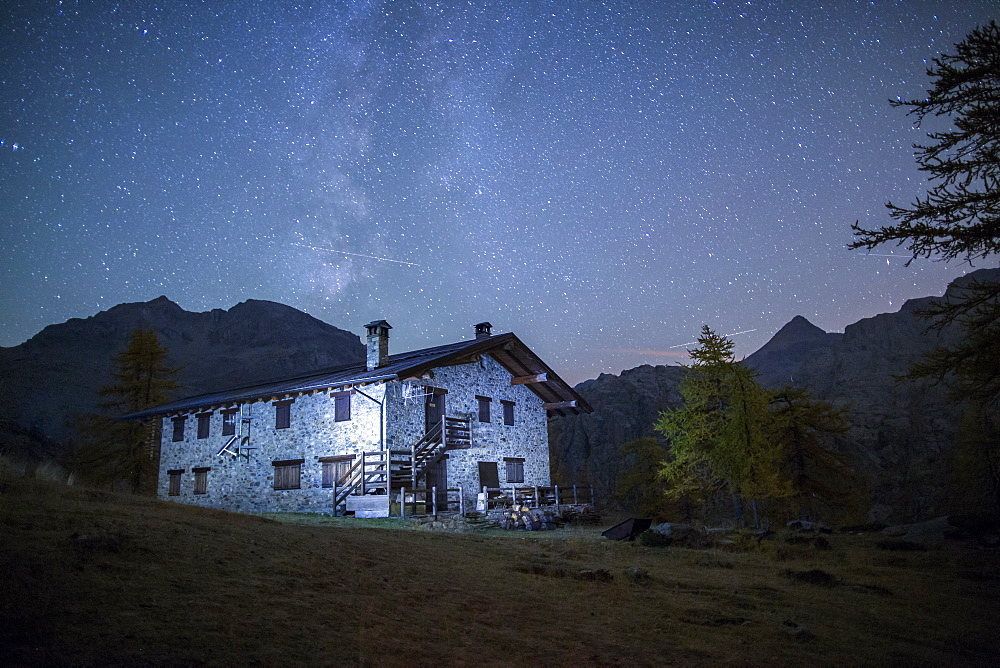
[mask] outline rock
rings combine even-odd
[[[787,523],[786,525],[790,530],[798,532],[809,532],[832,533],[832,529],[823,523],[804,520],[794,520]]]
[[[882,534],[888,538],[898,538],[905,542],[918,543],[926,547],[939,546],[944,543],[946,535],[952,528],[948,517],[944,516],[923,522],[904,525],[890,526],[883,530]]]
[[[672,523],[663,523],[651,527],[650,531],[666,539],[666,546],[693,548],[706,548],[712,546],[712,540],[705,531],[697,529],[689,525]]]

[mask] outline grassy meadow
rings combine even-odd
[[[925,551],[901,552],[876,549],[880,535],[829,535],[830,550],[786,542],[783,536],[759,543],[752,539],[726,551],[647,547],[600,538],[604,526],[572,526],[549,532],[505,532],[493,529],[461,534],[408,529],[405,522],[288,517],[281,520],[202,509],[36,480],[0,477],[0,665],[466,665],[859,664],[991,664],[1000,660],[1000,552],[957,543]]]

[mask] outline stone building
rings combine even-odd
[[[406,502],[411,511],[458,503],[459,493],[467,508],[476,503],[482,488],[512,490],[535,495],[550,489],[547,417],[592,411],[589,405],[512,333],[492,335],[490,322],[476,325],[475,339],[394,355],[388,353],[390,325],[383,320],[367,324],[367,363],[322,370],[303,376],[188,398],[134,414],[130,418],[162,420],[158,496],[180,502],[239,511],[288,511],[385,516]]]

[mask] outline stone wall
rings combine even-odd
[[[479,362],[438,368],[433,371],[433,377],[420,381],[422,387],[447,390],[445,405],[447,417],[471,418],[472,448],[449,451],[447,461],[447,481],[450,488],[463,486],[467,508],[474,508],[476,491],[481,487],[478,466],[480,461],[497,463],[500,485],[507,486],[504,457],[524,458],[524,482],[518,486],[548,486],[550,482],[547,417],[540,398],[525,385],[511,385],[511,374],[488,355],[483,355]],[[388,428],[388,442],[393,449],[407,449],[425,433],[424,398],[402,399],[402,383],[393,383],[387,400]],[[489,423],[479,422],[478,396],[489,397],[491,401],[491,419]],[[505,425],[501,400],[514,401],[514,425]]]
[[[275,429],[275,408],[270,401],[255,401],[242,409],[251,419],[248,458],[215,455],[232,436],[222,436],[222,412],[218,410],[211,412],[209,438],[197,439],[197,413],[188,414],[183,441],[173,442],[173,425],[170,418],[163,419],[158,497],[196,505],[250,512],[331,512],[332,489],[322,487],[322,467],[319,457],[366,452],[380,449],[380,405],[356,391],[351,397],[351,420],[338,422],[334,421],[334,397],[327,391],[296,397],[291,406],[290,426],[286,429]],[[302,459],[300,489],[274,490],[274,461]],[[208,467],[206,493],[195,494],[193,468]],[[178,496],[169,496],[169,470],[184,470]],[[379,401],[383,401],[384,384],[362,387],[363,392]]]
[[[271,401],[255,401],[242,408],[250,417],[249,458],[215,455],[231,437],[222,435],[222,411],[211,411],[209,437],[197,439],[197,411],[187,415],[183,441],[173,442],[173,426],[169,417],[163,420],[158,497],[196,505],[248,512],[331,512],[332,489],[322,487],[322,457],[383,450],[379,401],[385,404],[386,424],[384,438],[390,449],[407,450],[424,434],[425,409],[423,396],[403,399],[403,382],[362,386],[351,395],[351,420],[334,422],[334,393],[325,391],[297,397],[291,405],[290,428],[275,429],[275,407]],[[447,391],[445,402],[447,416],[471,418],[473,447],[447,453],[448,487],[464,487],[466,506],[473,509],[480,484],[478,462],[496,462],[501,485],[507,486],[505,457],[524,458],[524,486],[548,486],[550,482],[546,414],[540,398],[523,385],[511,386],[511,374],[486,354],[479,362],[439,368],[419,384]],[[301,489],[275,490],[273,461],[301,460]],[[480,422],[477,396],[491,397],[491,422]],[[205,494],[195,494],[195,468],[208,467]],[[170,470],[182,470],[179,496],[168,496]],[[501,400],[514,401],[514,425],[504,425]]]

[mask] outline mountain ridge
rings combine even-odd
[[[110,382],[113,359],[125,346],[132,331],[139,327],[152,327],[168,351],[168,364],[181,368],[176,378],[183,384],[176,396],[188,396],[364,360],[364,346],[357,335],[323,322],[292,307],[264,300],[244,300],[227,310],[218,309],[202,312],[188,312],[164,295],[150,301],[119,304],[94,315],[47,326],[19,346],[0,348],[0,431],[9,449],[22,456],[41,446],[48,454],[60,455],[73,437],[72,415],[97,411],[97,389]]]
[[[762,347],[743,361],[758,372],[761,384],[776,389],[786,384],[807,387],[814,396],[844,408],[853,427],[847,434],[832,439],[833,446],[853,459],[855,467],[869,476],[871,486],[868,520],[882,522],[925,518],[949,511],[948,484],[956,451],[960,410],[949,400],[950,382],[936,383],[927,379],[900,383],[893,377],[905,375],[912,360],[939,346],[954,344],[962,333],[956,326],[928,332],[929,323],[917,314],[935,300],[954,298],[973,280],[1000,282],[1000,269],[981,269],[963,276],[950,283],[943,297],[925,297],[908,300],[896,312],[879,314],[848,325],[843,333],[827,333],[801,316],[795,316]],[[593,414],[564,417],[550,425],[551,447],[564,458],[558,470],[563,481],[589,480],[604,498],[609,498],[621,469],[620,445],[642,436],[657,436],[652,427],[658,412],[681,405],[677,385],[683,376],[683,368],[660,366],[624,370],[620,376],[603,374],[574,388],[596,409]],[[633,408],[630,383],[638,372],[647,375],[649,384],[658,375],[655,389]],[[681,369],[665,382],[667,369]],[[634,425],[623,430],[621,424]]]

